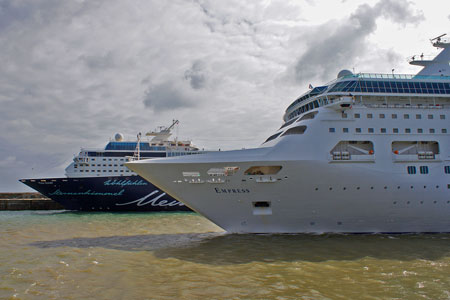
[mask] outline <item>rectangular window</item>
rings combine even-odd
[[[444,173],[446,174],[450,174],[450,166],[444,166]]]
[[[416,119],[421,119],[421,115],[420,114],[416,114]]]
[[[404,119],[409,119],[409,114],[404,114],[403,118],[404,116]]]
[[[356,133],[361,133],[361,128],[357,128],[355,129]]]
[[[419,128],[418,130],[417,128],[417,133],[423,133],[423,129]]]
[[[420,166],[420,173],[423,174],[428,174],[428,166]]]
[[[335,131],[335,128],[329,128],[329,132],[332,133],[336,132]]]
[[[428,117],[428,119],[433,119],[433,115],[431,114],[429,114]]]
[[[443,133],[447,133],[447,129],[443,128],[445,129],[441,129],[442,134]]]
[[[374,128],[368,128],[368,132],[371,133],[375,132],[374,131]]]
[[[345,133],[348,133],[349,131],[349,129],[347,128],[343,128],[343,132]]]
[[[360,118],[360,114],[359,113],[355,113],[354,116],[356,118]]]
[[[367,118],[371,119],[372,117],[373,119],[373,115],[371,114],[367,114]]]
[[[342,113],[342,118],[347,118],[347,113]]]
[[[385,117],[385,114],[379,114],[379,118],[382,119],[386,118]]]
[[[392,114],[392,119],[397,119],[397,114]]]
[[[442,120],[445,119],[445,115],[440,115],[440,119]]]
[[[406,128],[405,131],[405,133],[411,133],[411,129],[410,128]]]
[[[433,128],[429,129],[430,134],[431,133],[435,133],[435,129],[431,129]]]
[[[398,133],[399,131],[399,129],[397,128],[393,128],[393,133]]]
[[[408,166],[407,169],[408,174],[416,174],[416,167],[414,166]]]
[[[386,128],[381,128],[381,133],[386,133]]]

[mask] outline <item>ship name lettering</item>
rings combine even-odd
[[[239,193],[239,194],[246,193],[250,193],[250,190],[248,189],[232,189],[216,188],[214,189],[216,193],[234,194]]]

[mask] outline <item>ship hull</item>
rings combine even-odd
[[[95,177],[61,178],[25,179],[19,180],[23,183],[60,204],[67,210],[90,211],[102,211],[125,212],[129,211],[144,212],[187,211],[192,211],[182,203],[176,200],[139,176],[117,176],[113,177]]]

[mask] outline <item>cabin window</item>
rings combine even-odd
[[[417,133],[423,133],[423,129],[419,128],[417,129]]]
[[[255,166],[251,167],[244,172],[245,175],[274,175],[278,173],[282,168],[282,166]]]
[[[367,113],[367,118],[369,118],[369,119],[373,118],[373,116],[370,112],[368,115]]]
[[[421,119],[421,115],[420,114],[416,114],[416,119]]]
[[[354,116],[356,118],[360,118],[360,114],[359,113],[355,113]]]
[[[393,128],[393,133],[398,133],[399,131],[399,129],[397,128]]]
[[[347,113],[342,113],[342,118],[347,118],[348,117]]]
[[[408,174],[416,174],[416,167],[414,166],[408,166],[407,169]]]
[[[409,114],[404,114],[403,118],[404,116],[404,119],[409,119]]]
[[[423,174],[428,174],[429,170],[428,171],[428,166],[420,166],[420,173]]]
[[[428,119],[433,119],[433,115],[431,114],[429,114],[428,117]]]
[[[385,117],[385,114],[379,114],[379,118],[382,119],[386,118]]]
[[[295,118],[289,121],[284,123],[279,129],[281,129],[287,126],[288,126],[297,120],[297,118]]]
[[[374,133],[374,128],[368,128],[368,132],[370,133]]]
[[[305,120],[314,119],[315,117],[318,113],[317,111],[313,111],[315,112],[311,112],[304,115],[299,119],[299,122]]]
[[[447,133],[447,129],[441,129],[442,134],[443,133]]]
[[[300,126],[293,127],[287,130],[282,136],[297,134],[302,134],[306,131],[307,127],[307,126],[302,125]]]
[[[431,133],[435,133],[435,129],[430,128],[429,131]]]
[[[355,129],[356,133],[361,133],[362,129],[361,131],[361,128],[357,128]]]
[[[444,173],[446,174],[450,174],[450,166],[444,166]]]
[[[411,129],[410,128],[406,128],[405,131],[405,133],[411,133]]]
[[[268,138],[267,139],[264,143],[266,143],[277,138],[277,137],[281,135],[282,132],[281,132],[274,134]]]
[[[397,119],[397,114],[392,114],[392,119]]]
[[[440,119],[442,120],[445,119],[445,115],[440,115]]]
[[[329,132],[332,133],[336,132],[335,131],[335,128],[329,128]]]
[[[380,129],[381,133],[386,133],[386,128],[382,128]]]
[[[345,133],[348,133],[349,131],[349,129],[347,128],[343,128],[343,132]]]

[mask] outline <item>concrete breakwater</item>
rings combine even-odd
[[[39,193],[0,193],[0,210],[55,210],[64,209],[61,205],[46,197]]]

